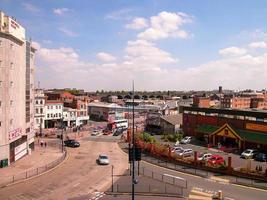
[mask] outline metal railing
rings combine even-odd
[[[67,154],[66,150],[64,150],[64,151],[60,158],[57,159],[43,166],[35,168],[36,169],[28,170],[26,171],[9,177],[7,180],[2,183],[0,183],[0,187],[3,187],[16,182],[33,177],[43,173],[53,168],[59,164],[65,159]]]

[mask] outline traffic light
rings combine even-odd
[[[136,148],[135,151],[135,159],[136,161],[140,161],[141,159],[141,148]]]
[[[141,159],[141,148],[135,148],[135,161],[140,161]],[[129,157],[128,155],[129,161],[130,163],[133,159],[133,148],[129,148],[129,153],[128,151]]]

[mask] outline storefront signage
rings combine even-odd
[[[22,129],[20,128],[16,128],[18,129],[15,129],[9,132],[9,140],[12,140],[18,137],[22,134]]]
[[[267,132],[267,125],[260,124],[250,123],[246,123],[246,129],[251,130],[259,131],[263,132]]]
[[[232,138],[236,139],[237,137],[234,135],[232,131],[227,128],[225,128],[223,129],[215,135],[220,136],[222,136],[230,138]]]
[[[15,155],[19,154],[19,153],[27,148],[27,146],[26,141],[25,143],[18,145],[20,146],[15,147],[15,152],[14,150],[15,154]]]

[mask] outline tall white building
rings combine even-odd
[[[0,166],[2,166],[14,162],[31,151],[34,147],[34,132],[33,128],[34,110],[34,89],[33,85],[34,81],[33,79],[34,75],[34,57],[35,49],[31,46],[31,42],[25,39],[25,29],[14,19],[6,15],[0,11]]]

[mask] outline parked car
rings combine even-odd
[[[224,163],[224,158],[222,156],[218,155],[213,155],[209,158],[208,163],[214,165],[219,165]]]
[[[71,139],[67,140],[64,141],[65,146],[75,148],[80,146],[80,143],[75,140]]]
[[[240,157],[243,158],[247,159],[252,158],[254,158],[256,155],[257,154],[259,153],[258,150],[254,149],[247,149],[243,152],[242,153]]]
[[[265,152],[261,152],[259,153],[255,156],[254,160],[263,162],[267,162],[267,153]]]
[[[192,137],[191,136],[187,136],[181,140],[180,143],[183,144],[187,144],[191,142]]]
[[[97,160],[98,164],[103,165],[108,165],[109,164],[109,160],[107,155],[103,154],[101,154],[99,155]]]
[[[192,156],[193,154],[193,150],[191,149],[184,149],[180,151],[176,151],[176,152],[179,156],[188,157]]]
[[[171,152],[178,152],[184,150],[182,147],[176,146],[172,148]]]
[[[113,136],[117,136],[121,135],[124,131],[123,129],[116,129],[113,134]]]
[[[96,136],[100,134],[101,133],[97,130],[93,130],[93,133],[92,131],[91,136]]]
[[[197,160],[200,161],[208,161],[212,155],[211,153],[202,153],[198,155]]]

